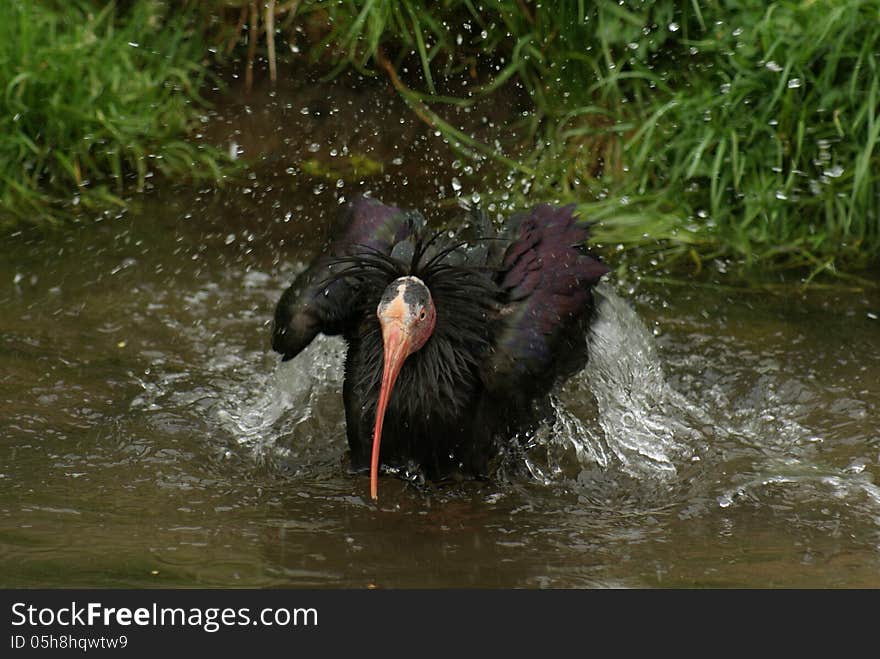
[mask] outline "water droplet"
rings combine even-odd
[[[797,78],[788,79],[787,86],[790,89],[800,88],[802,85],[801,79]]]
[[[781,72],[783,69],[779,64],[772,60],[766,62],[764,66],[769,70],[775,72]]]
[[[845,472],[853,474],[857,474],[861,473],[865,470],[866,466],[866,461],[862,458],[856,458],[846,467]]]
[[[789,198],[781,191],[776,191],[775,194],[775,198],[778,200],[786,200]]]
[[[668,25],[669,32],[677,32],[680,28],[679,24],[674,22],[673,22]]]
[[[458,178],[457,177],[453,177],[451,183],[453,190],[457,192],[461,190],[462,189],[462,185]]]
[[[823,171],[823,174],[831,178],[837,178],[843,175],[845,170],[841,165],[837,164],[832,167]]]

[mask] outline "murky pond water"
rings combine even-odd
[[[388,201],[430,209],[468,182],[467,173],[448,164],[442,141],[412,119],[391,94],[296,86],[227,116],[241,150],[264,150],[265,166],[253,181],[221,191],[153,190],[129,213],[54,236],[14,235],[0,247],[0,586],[602,587],[745,586],[880,587],[880,293],[786,289],[774,295],[708,288],[606,283],[592,339],[593,361],[558,393],[555,420],[539,430],[509,476],[490,482],[420,488],[386,476],[378,506],[369,501],[367,478],[347,471],[341,391],[342,344],[325,338],[284,366],[269,349],[269,320],[279,293],[324,241],[338,198],[367,188]],[[327,161],[354,152],[387,164],[384,173],[327,175]],[[248,134],[254,106],[279,115],[286,130]],[[308,178],[299,165],[313,156],[312,171]]]

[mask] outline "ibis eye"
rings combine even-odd
[[[419,317],[419,319],[423,321],[426,319],[426,312],[424,309],[420,312]]]

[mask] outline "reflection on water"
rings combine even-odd
[[[281,150],[267,173],[248,183],[249,193],[166,192],[143,200],[139,211],[58,236],[16,235],[0,247],[0,416],[0,582],[5,586],[486,586],[553,587],[641,586],[880,586],[880,438],[877,421],[880,402],[880,295],[876,292],[822,292],[732,296],[720,290],[653,286],[619,291],[612,282],[603,285],[590,365],[561,388],[553,402],[554,414],[514,456],[520,465],[489,482],[416,486],[385,477],[378,507],[367,499],[367,477],[348,471],[340,388],[344,345],[322,337],[294,361],[281,365],[268,348],[269,321],[277,296],[323,241],[338,196],[369,186],[394,201],[424,207],[443,195],[432,180],[413,174],[407,186],[373,178],[315,194],[312,183],[292,187]],[[328,132],[323,143],[355,140]]]

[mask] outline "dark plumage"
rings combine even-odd
[[[573,207],[541,205],[511,218],[498,234],[483,213],[471,211],[472,228],[477,234],[469,246],[428,231],[421,215],[359,197],[346,208],[339,237],[283,294],[276,309],[272,346],[287,360],[297,355],[319,332],[342,335],[348,344],[343,394],[352,464],[359,467],[378,462],[381,436],[381,463],[396,467],[420,467],[428,478],[487,475],[490,461],[502,444],[533,420],[534,401],[547,395],[555,381],[580,369],[586,361],[586,331],[593,309],[592,288],[609,269],[585,248],[589,230],[574,220]],[[380,389],[388,408],[382,412]]]

